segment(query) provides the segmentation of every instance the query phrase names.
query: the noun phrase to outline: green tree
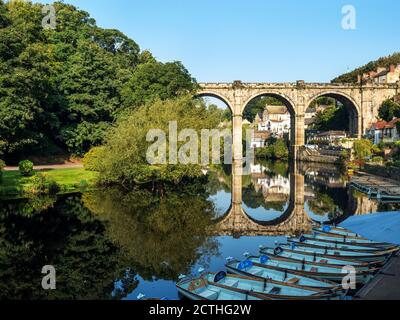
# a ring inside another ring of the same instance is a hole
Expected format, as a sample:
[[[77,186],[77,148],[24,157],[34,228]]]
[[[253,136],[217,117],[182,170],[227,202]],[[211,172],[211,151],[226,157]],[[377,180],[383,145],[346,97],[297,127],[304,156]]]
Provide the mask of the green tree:
[[[158,181],[178,183],[186,179],[202,177],[201,166],[197,164],[184,165],[180,164],[171,164],[149,165],[146,157],[148,148],[155,142],[146,142],[146,137],[150,129],[160,130],[167,134],[166,155],[169,155],[169,126],[171,121],[177,121],[179,131],[186,128],[194,129],[199,138],[201,129],[214,129],[220,124],[216,111],[208,110],[204,103],[186,95],[175,99],[163,101],[159,100],[149,103],[126,114],[108,134],[104,148],[99,156],[102,160],[102,167],[100,171],[100,180],[105,184],[120,184],[129,188],[135,184],[150,183]],[[178,143],[178,149],[183,145],[188,141]],[[194,154],[200,152],[196,150]]]
[[[34,154],[46,155],[65,152],[81,156],[92,147],[101,144],[108,129],[126,109],[134,108],[154,98],[168,99],[193,90],[195,82],[180,62],[158,63],[148,51],[140,52],[139,46],[131,39],[118,30],[101,28],[96,25],[96,21],[86,12],[59,1],[54,3],[57,14],[57,25],[55,30],[45,30],[41,25],[42,17],[42,4],[36,4],[26,1],[13,1],[6,3],[0,2],[0,150],[4,150],[5,158],[21,159]]]
[[[259,113],[264,111],[267,105],[281,106],[284,104],[280,100],[274,97],[270,96],[263,96],[252,100],[246,107],[243,114],[244,119],[249,120],[247,121],[253,122]]]
[[[393,99],[386,99],[382,104],[382,105],[379,110],[379,117],[384,120],[387,121],[391,121],[394,117],[399,118],[400,116],[400,104],[395,102]]]
[[[315,120],[313,125],[313,129],[323,131],[335,130],[339,130],[348,131],[349,129],[349,116],[347,108],[343,105],[337,106],[339,107],[333,105],[326,108],[325,110],[317,112],[315,116]]]
[[[365,161],[366,158],[372,156],[374,148],[373,144],[370,140],[364,139],[360,140],[358,140],[354,142],[354,153],[357,160],[361,161]]]
[[[395,65],[400,64],[400,51],[386,57],[379,58],[379,60],[371,61],[365,65],[350,72],[342,75],[332,80],[333,83],[356,83],[358,79],[358,75],[362,75],[371,71],[376,71],[378,67],[382,67],[389,68],[391,64]]]
[[[127,107],[137,107],[149,102],[159,99],[163,100],[170,99],[182,94],[192,93],[196,88],[195,80],[191,77],[189,73],[180,62],[174,62],[168,63],[154,62],[151,58],[149,62],[138,66],[134,71],[132,76],[124,88],[123,93],[124,105]]]

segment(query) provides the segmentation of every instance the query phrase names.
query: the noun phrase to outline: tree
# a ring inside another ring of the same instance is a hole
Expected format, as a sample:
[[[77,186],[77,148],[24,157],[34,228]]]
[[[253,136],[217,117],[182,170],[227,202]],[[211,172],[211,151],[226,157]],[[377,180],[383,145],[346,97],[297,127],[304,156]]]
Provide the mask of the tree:
[[[313,129],[323,131],[338,130],[349,131],[349,116],[347,108],[343,105],[337,106],[339,107],[333,105],[328,107],[322,111],[317,112],[315,116],[315,120],[313,125]]]
[[[88,13],[62,2],[54,2],[57,15],[57,25],[55,30],[46,30],[41,26],[43,5],[24,1],[11,1],[6,4],[0,0],[0,149],[4,152],[6,160],[15,160],[37,154],[42,156],[66,151],[70,154],[81,156],[91,148],[102,143],[107,129],[128,109],[135,108],[155,98],[166,99],[195,90],[195,82],[181,63],[177,62],[163,64],[156,61],[149,51],[140,52],[139,46],[131,39],[118,30],[100,28]]]
[[[174,98],[182,94],[192,93],[196,88],[195,80],[190,75],[183,65],[179,62],[164,63],[158,62],[148,62],[137,67],[134,71],[132,76],[123,90],[124,107],[137,107],[149,102],[159,99],[164,100]]]
[[[243,114],[244,119],[249,120],[247,121],[253,122],[259,113],[264,111],[267,105],[282,106],[283,104],[280,100],[274,97],[268,96],[262,96],[264,97],[257,98],[252,100],[246,107]]]
[[[393,54],[386,57],[379,58],[379,60],[371,61],[365,65],[350,72],[342,75],[332,80],[333,83],[356,83],[358,79],[358,76],[371,71],[376,71],[378,67],[382,67],[389,68],[391,64],[395,65],[400,64],[400,52],[398,52]]]
[[[365,161],[366,158],[372,156],[373,152],[373,145],[372,141],[365,139],[361,139],[363,140],[358,140],[354,142],[354,153],[357,160],[361,161]]]
[[[150,129],[160,130],[166,134],[169,143],[169,126],[171,121],[176,121],[178,125],[178,130],[189,128],[195,131],[199,138],[201,129],[214,129],[220,124],[217,111],[208,110],[204,103],[194,100],[189,96],[185,95],[175,99],[163,101],[159,99],[131,111],[118,121],[117,125],[109,133],[106,138],[106,142],[99,157],[103,159],[100,174],[100,179],[103,184],[120,184],[128,188],[136,184],[159,182],[177,183],[203,176],[200,164],[172,164],[168,161],[164,164],[158,164],[150,165],[146,157],[148,149],[154,142],[145,141]],[[169,144],[165,144],[166,160],[169,160]],[[178,151],[181,146],[187,142],[179,142]],[[200,147],[194,151],[194,155],[200,151]]]
[[[379,110],[379,117],[384,120],[387,121],[391,121],[394,117],[399,118],[400,116],[400,104],[396,103],[393,99],[386,99],[382,104],[382,105]]]

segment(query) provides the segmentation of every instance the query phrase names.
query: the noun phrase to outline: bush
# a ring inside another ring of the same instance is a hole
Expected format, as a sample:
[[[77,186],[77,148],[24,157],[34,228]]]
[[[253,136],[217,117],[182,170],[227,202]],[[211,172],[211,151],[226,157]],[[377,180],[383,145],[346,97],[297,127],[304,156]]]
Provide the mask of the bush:
[[[102,162],[105,149],[105,147],[93,147],[90,151],[86,153],[82,161],[85,169],[90,171],[94,171],[98,172],[101,171],[102,166]]]
[[[6,165],[4,161],[0,159],[0,181],[1,183],[2,179],[3,170]]]
[[[377,156],[376,156],[372,158],[371,162],[377,164],[382,164],[384,160],[383,157]]]
[[[150,130],[156,128],[162,132],[169,132],[170,121],[178,121],[178,128],[190,128],[200,135],[203,129],[217,128],[220,123],[217,110],[208,109],[202,101],[195,100],[190,96],[181,96],[175,99],[162,101],[160,99],[125,113],[125,117],[121,117],[115,126],[108,134],[106,138],[105,150],[102,152],[99,182],[104,185],[118,184],[128,188],[138,184],[154,183],[155,182],[176,184],[182,182],[190,182],[203,177],[201,164],[169,164],[169,158],[163,159],[162,155],[169,152],[167,141],[155,143],[157,136],[152,142],[148,140]],[[201,154],[200,150],[191,150],[190,155],[199,158]],[[179,141],[178,150],[184,146],[187,142]],[[154,165],[149,165],[149,160],[153,161]]]
[[[289,156],[289,151],[287,146],[284,140],[276,140],[273,144],[269,144],[267,147],[257,149],[256,152],[256,157],[268,159],[287,159]]]
[[[19,170],[21,174],[22,175],[28,177],[32,175],[33,171],[33,166],[34,166],[32,162],[28,160],[24,160],[19,163]]]
[[[60,190],[60,186],[57,184],[58,183],[44,174],[39,173],[32,178],[31,183],[31,187],[29,191],[30,193],[35,194],[48,194],[53,195],[57,194]]]
[[[85,190],[89,187],[89,183],[85,180],[81,180],[77,186],[80,190],[84,191]]]
[[[398,160],[396,161],[394,161],[393,164],[394,167],[400,167],[400,161]]]

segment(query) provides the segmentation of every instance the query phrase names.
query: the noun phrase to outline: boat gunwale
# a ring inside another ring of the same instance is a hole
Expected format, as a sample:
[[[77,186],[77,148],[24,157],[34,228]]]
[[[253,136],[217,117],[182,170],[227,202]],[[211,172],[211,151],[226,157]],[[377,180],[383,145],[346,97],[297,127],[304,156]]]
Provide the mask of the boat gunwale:
[[[325,279],[317,278],[309,276],[306,276],[297,272],[293,270],[289,270],[277,267],[270,266],[264,265],[260,265],[257,267],[260,267],[264,269],[270,269],[281,272],[285,272],[285,271],[289,274],[291,274],[299,276],[330,285],[332,286],[327,288],[326,290],[340,291],[342,289],[338,283]],[[230,264],[235,263],[240,263],[240,261],[238,260],[232,260],[226,264],[226,268],[229,269],[236,270],[243,273],[245,276],[258,278],[261,279],[267,279],[265,278],[260,276],[254,275],[246,271],[240,270],[236,267],[231,266]],[[324,288],[322,287],[306,286],[302,285],[301,286],[312,288]]]
[[[341,248],[329,247],[321,245],[316,244],[312,244],[304,242],[300,242],[299,240],[288,239],[288,242],[292,243],[296,243],[298,247],[303,247],[301,246],[319,249],[338,250],[342,252],[366,253],[370,253],[371,255],[375,255],[375,253],[380,253],[378,254],[385,253],[390,254],[390,253],[399,251],[400,249],[400,248],[396,247],[390,248],[391,249],[379,248],[375,247],[374,249],[369,250],[359,249]],[[335,244],[335,241],[330,243]]]
[[[303,270],[293,270],[301,275],[311,278],[319,279],[321,276],[323,279],[327,279],[329,280],[333,278],[343,278],[345,274],[341,273],[336,273],[318,272]],[[379,271],[379,267],[370,271],[366,270],[360,271],[356,271],[356,274],[360,275],[365,277],[369,275],[373,275],[375,272]],[[288,269],[281,267],[270,266],[274,269],[275,267],[277,271],[285,271],[287,270],[291,272],[293,271],[292,269]],[[254,263],[254,266],[260,267],[264,267],[265,265],[258,263]]]
[[[327,243],[336,243],[342,245],[352,245],[364,247],[376,247],[386,249],[385,246],[389,248],[391,248],[398,247],[394,244],[387,243],[381,242],[373,242],[369,243],[363,242],[350,242],[338,241],[326,239],[315,238],[311,235],[302,235],[308,240],[309,240]],[[322,236],[329,237],[329,235],[321,234],[319,235]],[[359,239],[361,238],[354,238],[354,240]],[[367,239],[361,239],[364,240],[369,240]],[[345,239],[350,239],[348,238],[347,238]]]
[[[304,261],[308,264],[319,266],[331,267],[341,269],[346,266],[348,266],[349,265],[345,263],[347,262],[354,262],[352,261],[347,261],[343,260],[343,264],[338,264],[324,263],[315,261]],[[369,268],[374,269],[377,264],[360,261],[360,263],[358,264],[352,265],[356,270],[359,268]],[[277,260],[285,261],[290,262],[301,262],[304,260],[300,259],[292,258],[275,255],[272,255],[273,258]],[[260,253],[268,255],[269,255],[271,259],[271,253],[265,252],[266,249],[274,250],[271,248],[264,248],[260,250]],[[337,260],[341,260],[339,259],[334,259]],[[358,261],[353,261],[356,262]]]
[[[339,260],[343,260],[353,262],[372,262],[372,263],[377,265],[384,264],[387,259],[383,259],[387,256],[386,255],[376,256],[346,256],[330,255],[317,253],[316,256],[319,257],[330,258]],[[314,253],[305,251],[300,251],[288,249],[285,248],[284,250],[293,253],[301,254],[310,256],[314,256]],[[377,261],[371,260],[372,261],[366,260],[360,260],[363,259],[368,259],[370,258],[382,258],[382,262],[381,260],[375,260]],[[274,249],[272,248],[265,248],[261,250],[268,249]]]

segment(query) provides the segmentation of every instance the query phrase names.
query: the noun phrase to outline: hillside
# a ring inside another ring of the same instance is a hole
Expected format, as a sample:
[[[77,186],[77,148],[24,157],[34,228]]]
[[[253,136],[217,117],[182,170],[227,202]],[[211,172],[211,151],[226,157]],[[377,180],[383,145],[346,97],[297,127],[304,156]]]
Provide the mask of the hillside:
[[[343,74],[332,80],[332,83],[353,83],[357,82],[357,76],[366,72],[375,71],[379,67],[384,67],[389,68],[390,65],[393,64],[395,65],[400,64],[400,52],[398,52],[386,57],[379,58],[378,60],[372,61],[363,66],[352,71],[348,73]]]

